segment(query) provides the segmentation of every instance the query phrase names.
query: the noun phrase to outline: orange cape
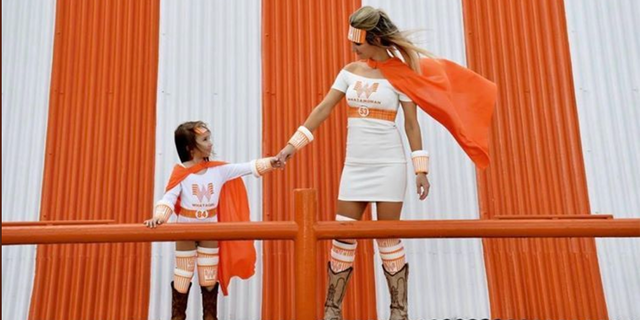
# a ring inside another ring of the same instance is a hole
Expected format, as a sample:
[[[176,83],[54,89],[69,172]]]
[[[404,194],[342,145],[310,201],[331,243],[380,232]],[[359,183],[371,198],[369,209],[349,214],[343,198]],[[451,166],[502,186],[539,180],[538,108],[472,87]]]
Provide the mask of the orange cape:
[[[477,166],[483,169],[489,165],[489,145],[488,141],[489,129],[497,95],[497,89],[495,84],[472,71],[448,60],[423,58],[420,62],[422,75],[416,73],[406,64],[397,58],[391,58],[383,62],[371,60],[366,61],[372,68],[379,68],[386,79],[397,89],[412,99],[419,107],[444,126],[453,136],[462,148]]]
[[[256,254],[253,241],[219,241],[219,256],[218,277],[221,289],[224,295],[228,295],[228,286],[231,278],[235,276],[245,279],[250,278],[255,272]],[[250,221],[250,213],[246,188],[241,178],[236,178],[225,183],[221,190],[218,205],[218,220],[221,222],[233,222]],[[225,162],[211,161],[206,161],[188,168],[178,165],[175,166],[168,184],[166,188],[167,191],[173,188],[186,178],[189,174],[196,173],[204,169],[226,164]],[[175,208],[175,212],[179,214],[180,208],[180,199],[178,199]]]

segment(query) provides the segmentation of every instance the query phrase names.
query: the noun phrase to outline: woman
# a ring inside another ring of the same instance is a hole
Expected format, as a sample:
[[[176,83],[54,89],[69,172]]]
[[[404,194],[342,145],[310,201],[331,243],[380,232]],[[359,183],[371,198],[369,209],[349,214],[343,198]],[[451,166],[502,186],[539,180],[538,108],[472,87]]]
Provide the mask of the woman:
[[[347,149],[338,198],[336,221],[359,221],[368,203],[376,203],[378,220],[399,220],[406,189],[406,161],[400,134],[395,124],[398,105],[402,105],[405,121],[405,132],[408,138],[415,175],[415,187],[421,201],[427,197],[430,187],[428,177],[429,153],[423,149],[421,135],[416,113],[416,104],[439,121],[451,132],[467,153],[482,168],[488,164],[487,134],[496,92],[493,84],[468,70],[445,60],[420,59],[420,55],[431,56],[428,52],[412,44],[383,11],[368,6],[359,9],[350,16],[350,27],[348,35],[353,50],[361,61],[348,64],[339,74],[329,92],[280,152],[278,158],[283,164],[299,150],[313,140],[313,132],[329,115],[341,99],[346,96],[349,107]],[[377,243],[383,263],[383,268],[391,296],[391,320],[407,319],[407,294],[408,270],[403,243],[400,239],[378,239]],[[333,240],[328,271],[328,288],[323,319],[342,320],[341,305],[352,270],[357,244],[354,239]],[[455,92],[465,92],[461,96]]]

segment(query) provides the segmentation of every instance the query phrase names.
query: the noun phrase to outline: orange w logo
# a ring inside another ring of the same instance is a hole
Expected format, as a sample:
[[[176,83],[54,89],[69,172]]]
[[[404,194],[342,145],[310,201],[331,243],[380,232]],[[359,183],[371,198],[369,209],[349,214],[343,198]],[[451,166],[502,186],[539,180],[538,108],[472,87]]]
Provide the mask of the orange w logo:
[[[192,184],[192,190],[193,194],[197,197],[200,202],[202,202],[205,197],[209,200],[213,194],[213,185],[214,184],[210,183],[209,184],[205,186],[205,185],[200,186],[197,184]]]
[[[373,85],[368,85],[370,84],[363,85],[361,81],[357,81],[354,87],[354,89],[357,93],[359,99],[363,94],[366,94],[366,98],[368,99],[372,93],[376,92],[379,85],[378,83],[374,83]]]
[[[208,281],[212,281],[216,279],[217,273],[215,269],[212,269],[206,268],[203,270],[204,276],[204,280]]]

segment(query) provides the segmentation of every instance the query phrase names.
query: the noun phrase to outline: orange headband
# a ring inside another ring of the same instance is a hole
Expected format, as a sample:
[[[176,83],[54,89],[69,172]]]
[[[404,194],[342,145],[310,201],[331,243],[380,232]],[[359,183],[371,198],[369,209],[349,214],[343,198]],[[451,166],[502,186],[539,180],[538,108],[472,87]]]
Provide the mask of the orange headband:
[[[204,127],[196,127],[194,130],[196,134],[200,135],[204,134],[209,130]]]
[[[358,29],[351,26],[349,27],[348,38],[349,40],[361,44],[365,42],[366,38],[366,30]]]

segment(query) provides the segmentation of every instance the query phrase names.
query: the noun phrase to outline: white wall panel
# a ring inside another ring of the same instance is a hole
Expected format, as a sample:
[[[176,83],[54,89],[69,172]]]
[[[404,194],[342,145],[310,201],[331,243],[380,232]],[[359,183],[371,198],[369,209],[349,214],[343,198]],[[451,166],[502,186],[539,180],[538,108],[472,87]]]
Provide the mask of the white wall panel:
[[[615,218],[640,218],[640,136],[640,42],[640,2],[633,0],[565,0],[574,82],[591,210],[593,214],[613,214]],[[640,238],[623,239],[602,238],[596,240],[601,275],[610,319],[621,320],[640,320]]]
[[[2,0],[2,221],[39,221],[46,139],[55,19],[56,1],[18,0]],[[27,319],[32,291],[35,265],[36,246],[2,246],[2,319]]]
[[[161,4],[159,70],[158,77],[155,199],[160,198],[173,166],[179,160],[173,139],[173,131],[183,121],[200,120],[205,121],[212,131],[215,159],[231,162],[245,162],[261,156],[262,126],[261,99],[261,2],[257,0],[223,1],[177,0],[162,0]],[[255,276],[248,281],[233,280],[229,290],[230,296],[219,299],[219,319],[259,319],[261,310],[262,242],[256,242],[258,257]],[[152,258],[151,301],[149,308],[149,319],[157,320],[170,318],[171,286],[174,264],[174,243],[154,243]],[[251,176],[244,178],[249,194],[252,220],[259,221],[262,216],[262,182]],[[200,292],[195,275],[189,299],[188,319],[201,319],[202,313]]]

